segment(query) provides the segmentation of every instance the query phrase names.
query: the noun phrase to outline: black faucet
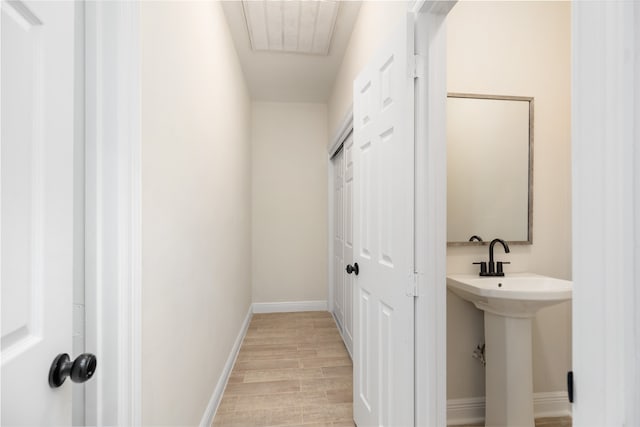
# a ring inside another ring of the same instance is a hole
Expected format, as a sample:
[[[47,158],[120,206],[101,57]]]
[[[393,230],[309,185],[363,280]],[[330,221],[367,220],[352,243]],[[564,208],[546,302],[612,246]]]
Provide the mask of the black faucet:
[[[504,264],[508,264],[511,262],[504,262],[498,261],[496,269],[496,263],[494,263],[494,247],[496,243],[500,243],[503,246],[505,253],[509,253],[510,251],[509,247],[505,241],[497,238],[492,240],[489,247],[489,253],[488,272],[487,269],[487,262],[477,262],[472,264],[480,264],[480,271],[479,276],[504,276],[503,267]]]
[[[468,241],[471,242],[475,241],[474,240],[479,242],[483,242],[483,239],[480,237],[476,235],[474,235],[470,237]]]

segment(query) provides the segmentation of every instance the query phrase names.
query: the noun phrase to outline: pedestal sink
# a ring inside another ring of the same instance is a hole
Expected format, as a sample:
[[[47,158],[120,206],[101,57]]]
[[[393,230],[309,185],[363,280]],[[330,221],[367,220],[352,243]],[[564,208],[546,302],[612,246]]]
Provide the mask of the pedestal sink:
[[[532,342],[531,327],[532,319],[540,308],[560,303],[572,299],[572,282],[530,273],[509,274],[505,277],[481,277],[474,275],[452,275],[447,277],[448,288],[462,298],[471,302],[478,308],[484,311],[484,318],[486,369],[486,405],[485,426],[507,426],[534,427],[532,361]]]

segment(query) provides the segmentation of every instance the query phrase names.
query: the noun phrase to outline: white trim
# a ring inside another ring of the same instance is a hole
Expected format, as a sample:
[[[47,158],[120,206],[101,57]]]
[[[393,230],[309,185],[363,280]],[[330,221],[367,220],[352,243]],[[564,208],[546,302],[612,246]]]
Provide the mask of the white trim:
[[[447,425],[464,425],[485,423],[485,397],[475,397],[473,398],[451,399],[447,401]],[[553,417],[564,417],[571,416],[571,408],[565,391],[560,391],[556,392],[546,392],[534,393],[534,414],[535,418]]]
[[[2,420],[2,407],[1,402],[3,401],[2,396],[2,387],[0,387],[0,420]],[[2,210],[2,199],[1,195],[2,191],[1,178],[0,181],[0,213]],[[0,386],[2,383],[2,370],[1,368],[2,362],[1,363],[2,356],[0,353]],[[2,261],[1,263],[2,248],[1,250],[2,245],[0,244],[0,278],[2,271]],[[0,130],[2,127],[2,118],[1,110],[2,112],[1,102],[0,103]],[[0,148],[0,178],[2,169],[1,165],[2,153],[2,149]],[[2,241],[2,232],[1,219],[0,222],[0,242]],[[2,33],[2,21],[0,18],[0,36]],[[1,304],[0,305],[0,319],[3,319]],[[0,85],[0,99],[2,99],[2,85]],[[0,131],[0,147],[2,146],[2,137]],[[1,77],[2,73],[1,71],[2,67],[0,67],[0,82],[2,81]],[[0,56],[1,58],[2,49],[0,46]],[[0,14],[2,10],[2,6],[0,4]]]
[[[88,2],[85,9],[86,23],[86,257],[86,350],[97,355],[99,365],[94,379],[86,384],[86,422],[90,425],[141,425],[141,172],[139,36],[139,4],[135,2]]]
[[[270,313],[293,312],[318,311],[327,311],[327,300],[319,300],[317,301],[305,301],[283,302],[261,303],[253,303],[253,313]]]
[[[417,2],[414,9],[419,12],[416,17],[415,41],[416,57],[415,116],[415,241],[415,266],[418,282],[418,294],[415,305],[415,426],[443,426],[447,425],[446,412],[446,250],[446,196],[447,192],[446,165],[446,15],[454,5],[455,1],[439,2]]]
[[[85,352],[85,226],[85,210],[86,205],[85,196],[86,185],[85,170],[86,165],[85,144],[85,103],[86,99],[85,92],[85,7],[84,2],[75,2],[75,47],[76,55],[74,68],[76,72],[74,101],[75,105],[75,112],[74,187],[74,245],[73,314],[73,328],[72,349],[74,356]],[[86,407],[85,396],[85,384],[73,388],[72,395],[72,426],[86,426],[85,417]]]
[[[570,402],[568,400],[568,395],[566,391],[557,391],[555,392],[544,392],[534,393],[534,414],[535,418],[554,417],[566,417],[572,415],[571,406]]]
[[[253,313],[252,306],[250,306],[241,327],[237,337],[231,350],[217,384],[210,399],[204,414],[200,423],[200,427],[208,427],[212,425],[218,408],[222,399],[229,377],[231,373],[250,323]]]
[[[118,259],[120,278],[119,298],[117,304],[120,314],[118,327],[119,345],[119,361],[120,371],[118,399],[118,419],[129,425],[142,425],[141,373],[142,369],[141,327],[142,297],[142,225],[141,206],[142,202],[141,127],[140,72],[139,45],[139,6],[134,2],[124,2],[118,5],[118,18],[117,39],[118,59],[117,63],[118,93],[118,152],[121,153],[118,163],[118,213],[119,235]]]
[[[330,160],[337,152],[341,144],[346,140],[349,135],[353,130],[353,107],[351,106],[348,110],[346,114],[335,133],[328,150],[329,156]]]
[[[447,416],[446,425],[456,425],[483,424],[485,416],[485,397],[473,397],[469,398],[451,399],[447,400]]]
[[[640,4],[636,2],[598,2],[572,2],[572,162],[573,204],[572,214],[573,264],[573,319],[574,425],[595,425],[628,426],[640,424],[640,290],[640,151],[638,143],[640,136]]]

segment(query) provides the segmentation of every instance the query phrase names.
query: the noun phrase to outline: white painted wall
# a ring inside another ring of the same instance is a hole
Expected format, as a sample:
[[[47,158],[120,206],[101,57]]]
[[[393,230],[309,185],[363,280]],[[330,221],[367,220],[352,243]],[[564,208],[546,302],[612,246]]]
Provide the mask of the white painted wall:
[[[501,249],[497,250],[496,259],[511,261],[506,272],[528,271],[571,280],[571,168],[570,101],[571,91],[570,2],[460,2],[454,8],[447,19],[448,41],[448,91],[454,92],[530,96],[535,98],[533,230],[533,246],[511,246],[511,254],[503,255]],[[448,329],[448,398],[484,396],[484,369],[471,355],[475,345],[483,341],[483,313],[453,294],[448,293],[447,315]],[[540,311],[534,324],[534,392],[566,390],[566,372],[571,367],[571,305],[567,303]],[[449,273],[475,273],[477,268],[470,263],[488,259],[488,249],[484,247],[449,247],[447,259]],[[501,236],[481,236],[487,239]]]
[[[387,39],[393,28],[399,24],[401,19],[407,11],[407,3],[403,1],[363,1],[341,65],[334,83],[328,103],[328,116],[329,134],[332,138],[352,105],[352,90],[353,81],[360,71],[383,41]],[[329,140],[329,144],[334,142]]]
[[[327,300],[327,226],[327,163],[326,159],[327,125],[327,104],[303,103],[272,103],[254,102],[252,106],[251,135],[252,155],[252,262],[253,301],[259,303]]]
[[[142,264],[142,392],[144,425],[196,425],[200,422],[251,303],[251,210],[250,115],[250,101],[236,53],[219,2],[141,2],[142,202]]]

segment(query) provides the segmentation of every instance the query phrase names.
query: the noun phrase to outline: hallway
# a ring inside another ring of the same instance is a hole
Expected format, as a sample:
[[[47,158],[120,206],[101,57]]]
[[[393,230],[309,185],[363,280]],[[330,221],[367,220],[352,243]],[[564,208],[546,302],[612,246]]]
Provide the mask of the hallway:
[[[229,427],[268,426],[294,426],[298,425],[335,427],[352,426],[352,364],[332,317],[329,312],[300,312],[292,313],[254,314],[216,415],[213,425]]]

